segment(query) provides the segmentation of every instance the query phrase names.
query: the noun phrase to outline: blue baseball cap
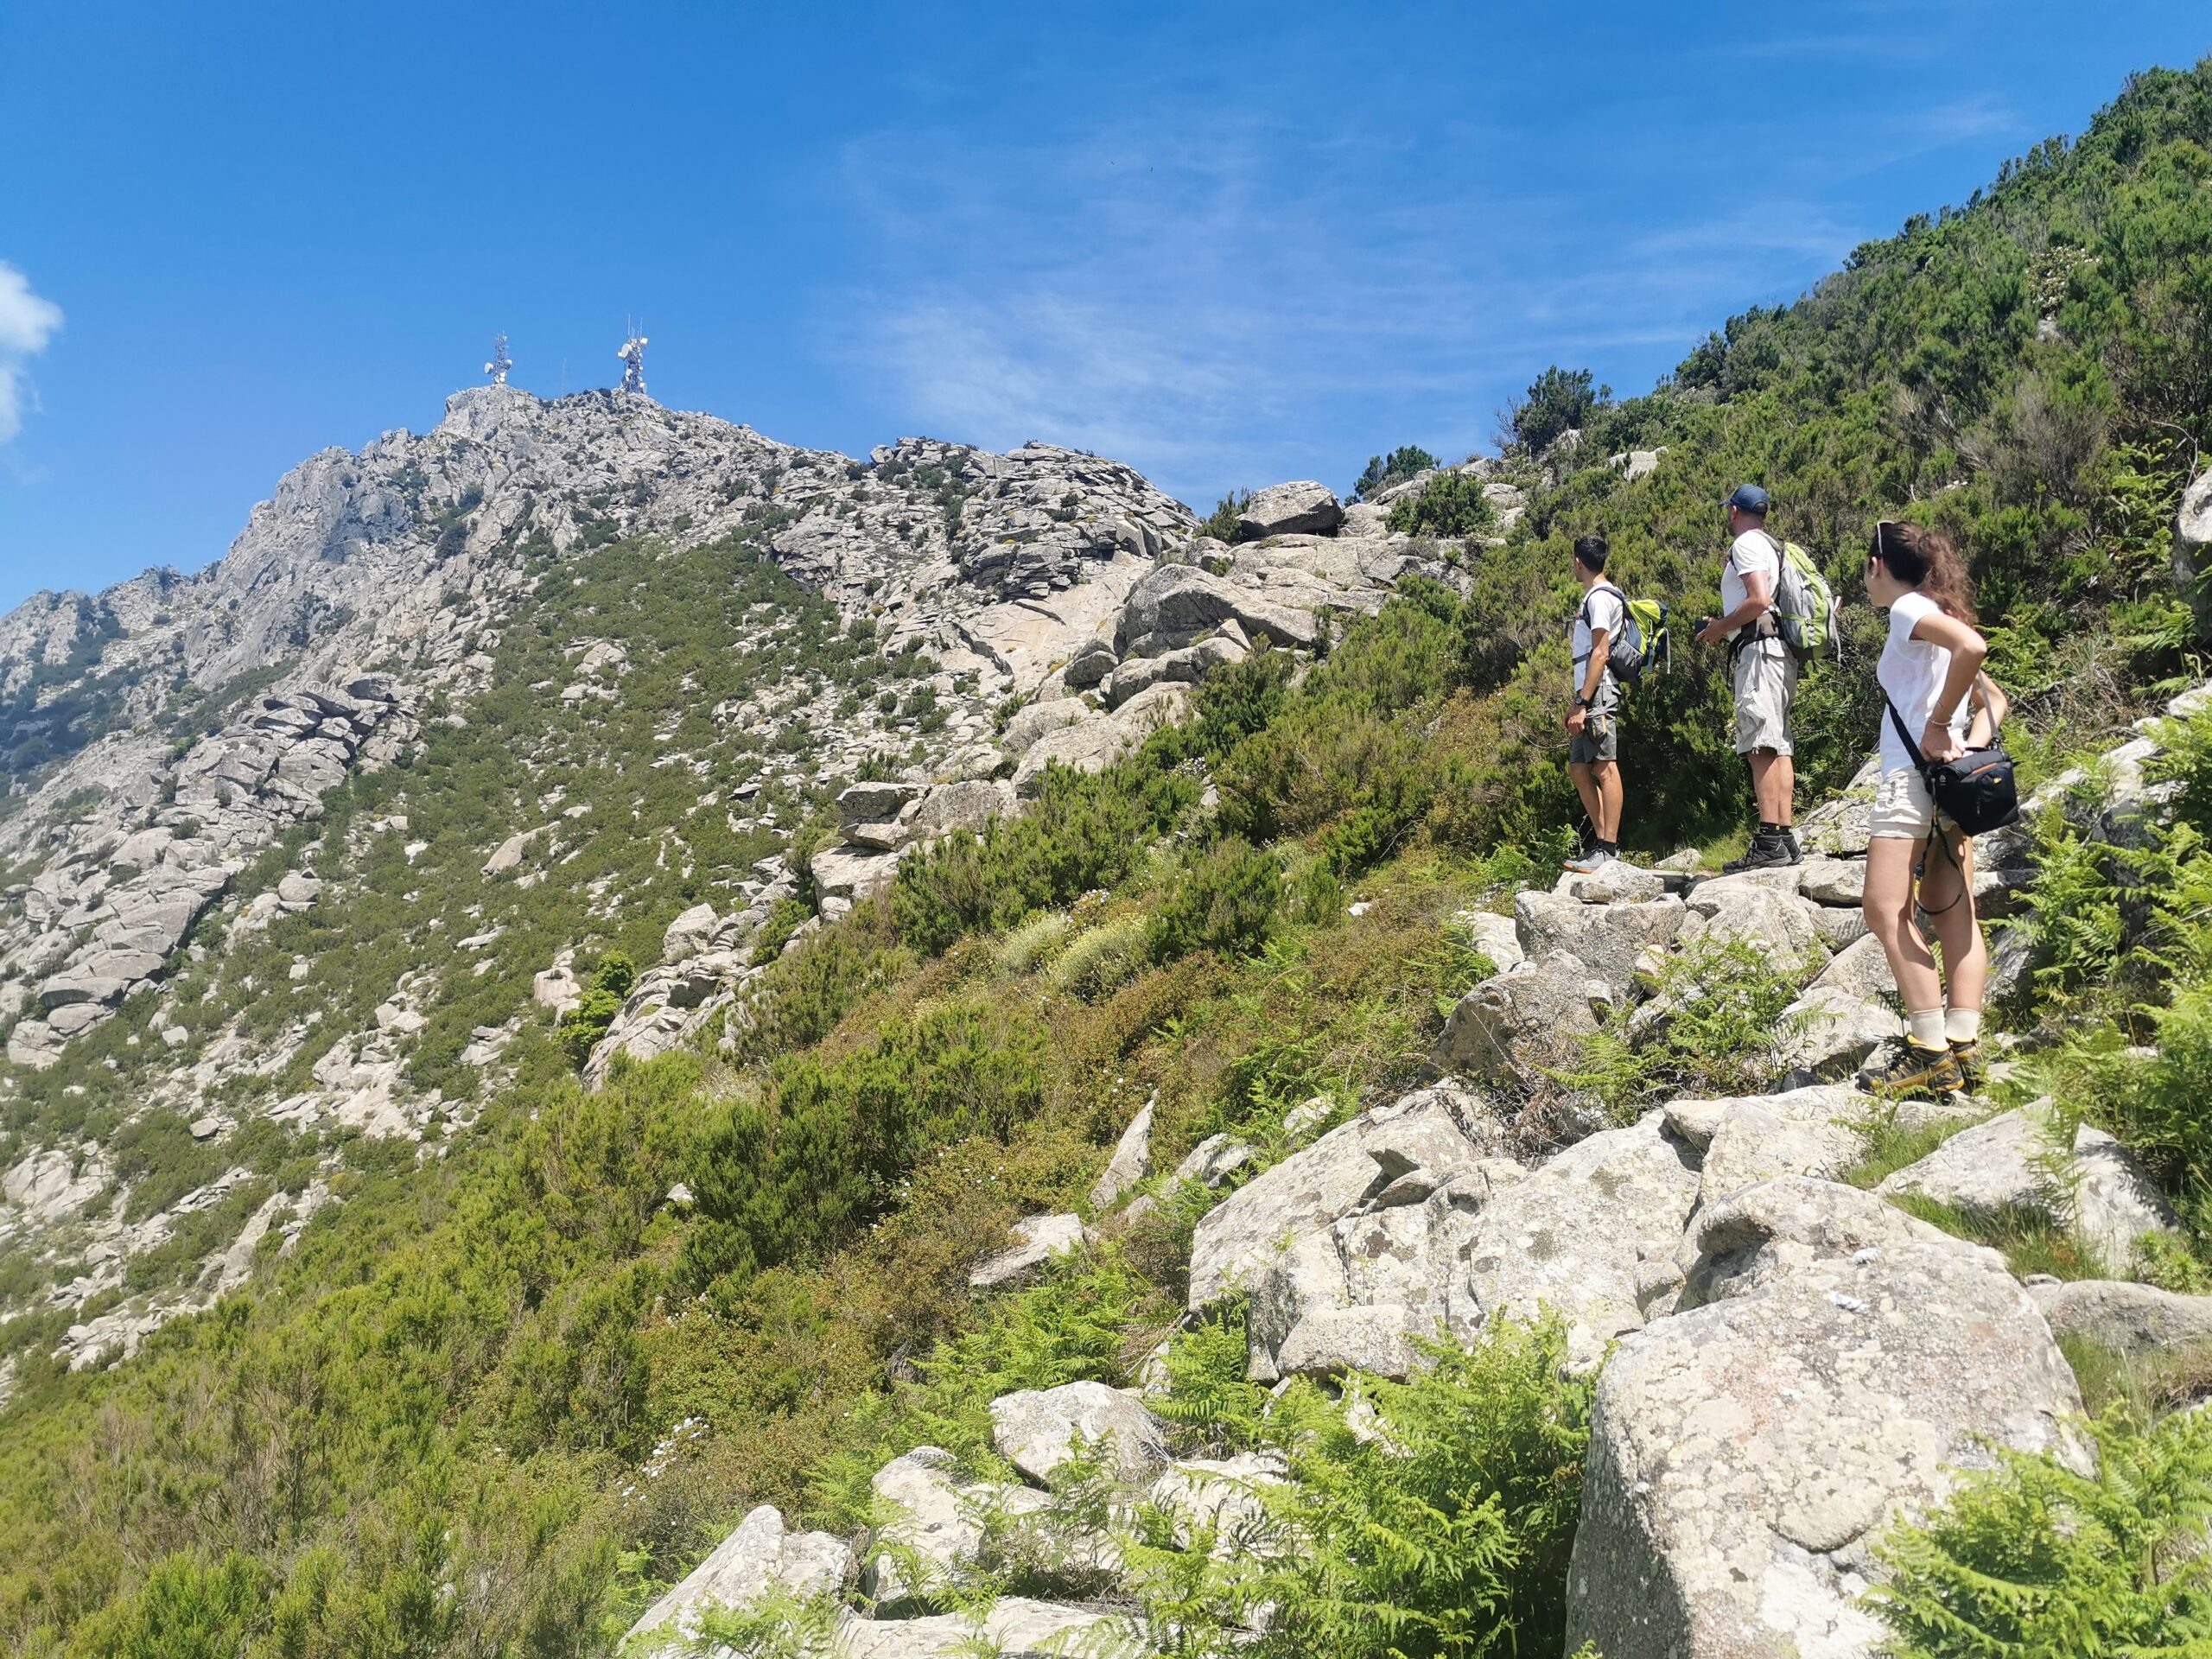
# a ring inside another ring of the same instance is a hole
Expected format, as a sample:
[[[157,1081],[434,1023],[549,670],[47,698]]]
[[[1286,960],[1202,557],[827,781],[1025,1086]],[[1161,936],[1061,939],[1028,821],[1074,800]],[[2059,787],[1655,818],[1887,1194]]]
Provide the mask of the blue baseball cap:
[[[1750,515],[1764,517],[1770,509],[1769,492],[1758,485],[1747,483],[1739,486],[1723,505]]]

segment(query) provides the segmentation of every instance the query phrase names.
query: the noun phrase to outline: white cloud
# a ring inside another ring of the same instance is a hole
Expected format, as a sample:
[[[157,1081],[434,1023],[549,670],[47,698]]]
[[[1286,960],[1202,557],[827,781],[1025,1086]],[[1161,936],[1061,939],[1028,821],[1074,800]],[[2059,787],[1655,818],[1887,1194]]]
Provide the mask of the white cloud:
[[[41,353],[62,326],[64,317],[59,307],[32,291],[26,276],[11,265],[0,261],[0,444],[10,441],[20,432],[24,408],[34,396],[28,373],[29,360]]]
[[[1660,228],[1594,219],[1584,203],[1500,189],[1482,168],[1410,166],[1396,136],[1184,105],[1135,121],[1104,120],[1071,143],[976,147],[944,134],[902,130],[854,144],[842,181],[877,257],[872,281],[838,300],[828,350],[934,435],[1007,447],[1036,437],[1128,461],[1202,511],[1222,489],[1313,475],[1342,488],[1371,448],[1412,439],[1463,454],[1488,440],[1494,409],[1547,363],[1671,362],[1730,308],[1801,285],[1860,238],[1802,201],[1777,200],[1726,221]]]

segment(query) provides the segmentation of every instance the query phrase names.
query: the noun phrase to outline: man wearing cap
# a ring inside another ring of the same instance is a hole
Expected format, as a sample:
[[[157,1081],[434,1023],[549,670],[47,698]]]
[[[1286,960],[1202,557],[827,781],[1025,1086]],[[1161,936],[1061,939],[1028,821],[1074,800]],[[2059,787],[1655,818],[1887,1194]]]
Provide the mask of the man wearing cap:
[[[1747,853],[1724,867],[1730,871],[1798,864],[1802,856],[1794,835],[1794,766],[1790,716],[1797,684],[1797,663],[1779,635],[1772,613],[1780,573],[1781,545],[1765,531],[1770,494],[1757,484],[1744,484],[1724,504],[1731,543],[1721,573],[1721,616],[1706,623],[1694,637],[1703,645],[1727,644],[1734,704],[1735,749],[1749,761],[1759,823]]]

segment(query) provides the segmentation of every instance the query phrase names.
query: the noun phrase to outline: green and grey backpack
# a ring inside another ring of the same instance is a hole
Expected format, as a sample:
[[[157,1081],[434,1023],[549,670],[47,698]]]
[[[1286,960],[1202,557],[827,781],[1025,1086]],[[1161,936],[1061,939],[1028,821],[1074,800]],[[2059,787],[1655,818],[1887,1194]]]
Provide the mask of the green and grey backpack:
[[[1615,583],[1600,581],[1591,588],[1592,594],[1602,589],[1621,598],[1626,616],[1620,637],[1608,640],[1608,665],[1618,683],[1625,690],[1639,683],[1647,670],[1656,664],[1662,668],[1670,662],[1670,639],[1668,628],[1669,608],[1662,601],[1629,598]],[[1586,596],[1577,619],[1586,626],[1589,600]]]
[[[1772,615],[1776,632],[1802,665],[1809,665],[1826,654],[1840,662],[1840,607],[1834,591],[1810,554],[1798,544],[1767,535],[1776,547],[1779,568]]]

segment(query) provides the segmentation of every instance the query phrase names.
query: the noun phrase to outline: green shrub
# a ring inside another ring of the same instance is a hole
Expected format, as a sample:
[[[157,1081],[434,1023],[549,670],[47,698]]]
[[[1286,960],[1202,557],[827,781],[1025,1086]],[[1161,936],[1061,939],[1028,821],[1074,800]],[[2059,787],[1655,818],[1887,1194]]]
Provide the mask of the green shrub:
[[[1532,454],[1541,453],[1565,431],[1586,428],[1600,405],[1611,398],[1611,387],[1595,387],[1590,370],[1568,371],[1554,365],[1547,368],[1508,412],[1505,437]]]
[[[2122,1411],[2087,1425],[2098,1459],[2094,1476],[2079,1475],[2055,1457],[2000,1452],[1998,1468],[1968,1476],[1961,1488],[1923,1522],[1898,1527],[1878,1548],[1892,1575],[1872,1594],[1899,1659],[2056,1659],[2056,1656],[2182,1655],[2212,1650],[2212,1555],[2204,1549],[2204,1529],[2212,1514],[2212,1421],[2196,1412],[2178,1413],[2148,1428]]]
[[[160,1559],[137,1592],[111,1604],[80,1630],[73,1650],[92,1659],[232,1659],[266,1628],[271,1576],[265,1566],[234,1553],[211,1566],[184,1554]]]
[[[1154,962],[1166,963],[1200,950],[1228,956],[1246,955],[1258,949],[1274,931],[1282,906],[1284,867],[1281,857],[1233,836],[1217,844],[1180,875],[1163,899],[1147,934],[1146,949]]]
[[[1050,1266],[1041,1283],[996,1302],[977,1327],[952,1338],[913,1366],[913,1378],[860,1406],[850,1432],[812,1472],[812,1497],[836,1525],[866,1519],[872,1506],[871,1479],[882,1465],[921,1444],[939,1446],[977,1472],[994,1465],[991,1401],[1008,1391],[1052,1388],[1079,1381],[1128,1382],[1132,1329],[1149,1319],[1171,1319],[1174,1312],[1111,1243],[1083,1255],[1061,1258]]]
[[[634,963],[626,954],[613,950],[601,958],[590,987],[582,993],[576,1006],[563,1016],[559,1028],[560,1045],[572,1064],[581,1070],[611,1027],[638,977]]]
[[[1199,534],[1226,543],[1233,543],[1241,539],[1241,518],[1252,499],[1251,491],[1232,490],[1218,500],[1214,511],[1199,524]]]
[[[1388,456],[1373,456],[1352,487],[1349,499],[1356,502],[1367,500],[1393,485],[1425,470],[1441,467],[1440,459],[1417,446],[1407,445],[1392,450]]]
[[[981,837],[957,832],[902,862],[890,899],[893,916],[902,939],[925,954],[938,954],[966,933],[1001,930],[1036,912],[1065,908],[1090,890],[1116,887],[1139,863],[1153,840],[1196,804],[1201,785],[1187,771],[1163,769],[1149,753],[1141,753],[1094,777],[1057,766],[1047,768],[1036,800],[1020,818],[993,820]]]
[[[1048,969],[1047,981],[1056,991],[1096,1001],[1136,977],[1144,969],[1152,926],[1143,917],[1132,915],[1103,924],[1077,935],[1061,952]]]
[[[775,959],[732,1021],[733,1051],[741,1060],[765,1060],[809,1047],[828,1034],[856,1003],[912,963],[912,956],[877,931],[849,923],[845,926],[823,930],[810,937],[803,946]]]
[[[1059,912],[1046,912],[1017,926],[1001,941],[995,954],[1001,969],[1010,974],[1028,974],[1049,963],[1067,943],[1074,927],[1066,913]]]
[[[1386,522],[1390,532],[1457,538],[1474,537],[1487,533],[1495,524],[1495,515],[1483,492],[1483,480],[1475,474],[1450,470],[1433,476],[1418,493],[1403,497],[1391,505]]]
[[[651,1655],[682,1655],[686,1659],[715,1659],[725,1654],[743,1654],[749,1659],[830,1659],[842,1649],[841,1629],[845,1610],[834,1595],[799,1599],[781,1586],[771,1584],[766,1592],[736,1611],[715,1602],[707,1603],[690,1630],[673,1620],[624,1651],[637,1659]]]
[[[719,1280],[738,1287],[765,1267],[808,1257],[841,1241],[881,1212],[897,1183],[925,1151],[975,1135],[1005,1140],[1044,1104],[1043,1037],[1035,1026],[1000,1010],[960,1001],[924,1007],[911,1017],[887,1020],[873,1046],[835,1060],[799,1053],[775,1063],[767,1097],[731,1101],[701,1146],[690,1179],[697,1221],[685,1238],[683,1265],[689,1281],[700,1287]]]

